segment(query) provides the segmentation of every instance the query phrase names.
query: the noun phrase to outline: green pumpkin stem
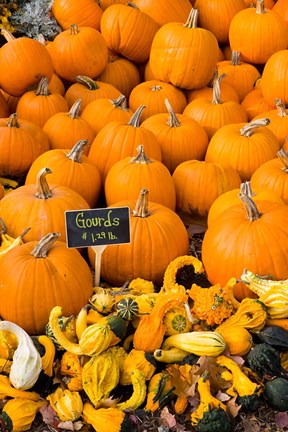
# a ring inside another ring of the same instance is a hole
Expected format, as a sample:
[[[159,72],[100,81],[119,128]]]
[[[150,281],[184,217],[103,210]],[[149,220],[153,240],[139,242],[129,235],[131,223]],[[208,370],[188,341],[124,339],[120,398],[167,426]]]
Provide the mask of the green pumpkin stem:
[[[254,133],[256,129],[261,127],[266,126],[270,124],[270,119],[268,118],[263,118],[251,122],[247,124],[243,127],[240,130],[240,134],[243,136],[250,137]]]
[[[88,140],[86,139],[82,139],[84,140],[79,140],[72,148],[68,154],[65,156],[71,160],[75,162],[80,163],[82,162],[82,156],[85,149],[88,144]]]
[[[75,79],[75,81],[81,84],[82,84],[90,90],[95,90],[99,89],[99,87],[96,82],[96,81],[91,78],[87,76],[81,75],[77,75]]]
[[[52,172],[49,168],[45,167],[39,171],[36,179],[36,183],[37,193],[36,191],[35,197],[39,198],[40,199],[46,199],[51,198],[52,194],[49,187],[46,179],[46,175],[52,173]]]
[[[44,237],[43,236],[40,240],[36,245],[32,251],[31,254],[32,255],[36,258],[46,258],[52,246],[59,237],[61,234],[57,232],[47,233]]]

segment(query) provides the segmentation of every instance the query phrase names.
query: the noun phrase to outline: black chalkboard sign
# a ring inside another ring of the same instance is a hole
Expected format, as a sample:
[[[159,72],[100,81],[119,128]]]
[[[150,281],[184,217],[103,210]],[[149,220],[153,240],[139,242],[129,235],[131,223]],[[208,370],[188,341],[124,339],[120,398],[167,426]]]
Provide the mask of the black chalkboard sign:
[[[109,208],[105,208],[84,210],[74,210],[65,212],[67,246],[73,248],[79,248],[91,246],[108,245],[115,244],[130,243],[130,218],[129,207],[114,207]]]

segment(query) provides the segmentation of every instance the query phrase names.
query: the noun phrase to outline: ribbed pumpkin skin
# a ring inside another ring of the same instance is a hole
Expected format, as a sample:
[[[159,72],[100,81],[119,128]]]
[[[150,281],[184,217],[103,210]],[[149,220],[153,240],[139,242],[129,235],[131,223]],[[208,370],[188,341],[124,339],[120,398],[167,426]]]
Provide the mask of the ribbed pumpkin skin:
[[[255,116],[253,119],[254,120],[261,118],[265,118],[263,117],[269,118],[270,122],[270,124],[266,126],[268,127],[267,128],[272,131],[278,140],[280,144],[281,148],[285,143],[288,135],[288,113],[286,109],[283,110],[283,114],[281,115],[278,109],[272,109],[268,111],[266,111]]]
[[[260,218],[251,222],[246,216],[246,212],[242,203],[232,207],[223,212],[211,226],[207,230],[204,236],[202,247],[202,259],[209,281],[213,284],[219,283],[223,287],[231,277],[240,278],[244,268],[251,269],[251,271],[260,275],[272,275],[277,279],[286,279],[288,276],[288,231],[287,226],[288,208],[282,204],[262,200],[257,202],[257,208],[261,214]]]
[[[210,30],[216,37],[219,43],[225,44],[229,43],[229,29],[232,18],[240,11],[246,8],[247,6],[243,0],[225,0],[220,2],[217,0],[210,0],[208,4],[206,0],[196,0],[194,6],[197,9],[199,9],[199,26],[206,29]]]
[[[12,237],[16,237],[20,235],[29,227],[32,229],[25,235],[25,241],[39,240],[45,235],[50,232],[61,232],[61,241],[66,242],[66,232],[64,211],[68,210],[89,209],[88,203],[75,191],[65,186],[55,185],[50,186],[52,197],[45,199],[35,197],[36,191],[36,184],[30,184],[19,187],[8,194],[0,201],[0,213],[7,227],[7,231]]]
[[[72,22],[70,28],[59,33],[49,45],[49,52],[51,56],[56,73],[62,78],[71,82],[75,79],[77,75],[85,75],[94,79],[104,70],[108,60],[108,49],[105,41],[101,33],[97,30],[91,27],[77,27]]]
[[[209,163],[204,161],[190,160],[182,163],[176,168],[172,176],[175,185],[176,193],[176,206],[178,210],[190,214],[206,217],[211,206],[215,199],[223,193],[229,190],[239,187],[241,182],[240,178],[236,171],[229,166],[215,163]]]
[[[218,59],[219,48],[217,39],[210,31],[197,27],[193,28],[186,27],[183,23],[171,22],[162,26],[157,32],[153,40],[151,48],[149,61],[152,72],[156,78],[165,82],[169,82],[178,87],[185,89],[196,89],[205,86],[212,79]]]
[[[87,157],[96,165],[100,173],[103,184],[109,171],[113,164],[128,156],[136,156],[138,144],[139,145],[143,144],[146,153],[151,159],[155,159],[161,162],[162,160],[161,147],[153,133],[145,128],[132,126],[118,121],[109,122],[109,123],[101,129],[92,143]]]
[[[20,119],[15,121],[7,118],[1,118],[0,121],[0,176],[6,176],[19,177],[27,173],[33,161],[42,153],[49,150],[49,142],[47,134],[37,125],[28,121]],[[9,126],[13,122],[15,126]]]
[[[273,159],[280,148],[280,144],[274,134],[264,126],[255,131],[251,136],[245,136],[240,134],[240,129],[245,126],[245,123],[237,123],[223,126],[215,133],[209,142],[205,158],[206,162],[223,163],[228,163],[237,171],[240,176],[242,181],[250,180],[252,175],[258,167],[268,160]]]
[[[21,37],[10,40],[3,45],[0,50],[0,68],[1,72],[0,77],[0,87],[9,94],[15,96],[20,96],[30,87],[38,84],[41,78],[45,76],[49,81],[52,77],[54,70],[52,60],[44,45],[34,39],[26,37]]]
[[[8,103],[4,96],[2,92],[0,92],[0,118],[7,118],[9,116],[10,112]]]
[[[135,163],[131,162],[131,157],[127,157],[117,162],[110,168],[105,181],[105,196],[107,205],[109,206],[123,200],[132,200],[137,199],[140,189],[146,187],[149,191],[150,201],[159,203],[173,210],[176,208],[176,196],[175,187],[169,171],[166,166],[159,161],[155,160],[150,163]]]
[[[129,101],[129,106],[134,112],[141,103],[146,107],[141,116],[141,121],[143,121],[155,114],[166,113],[167,109],[165,105],[165,99],[167,98],[172,107],[176,113],[182,113],[187,104],[187,101],[184,92],[170,83],[162,82],[156,79],[142,82],[135,87],[133,89],[130,94]]]
[[[173,0],[135,0],[133,3],[138,6],[140,10],[150,16],[161,26],[167,23],[172,22],[179,22],[184,23],[191,9],[191,3],[187,0],[178,0],[177,3]]]
[[[280,98],[286,105],[288,102],[288,88],[286,84],[288,77],[288,49],[284,49],[274,54],[269,58],[265,64],[262,75],[261,82],[261,88],[264,98],[269,104],[273,105],[275,98]]]
[[[127,206],[131,209],[130,229],[131,241],[129,244],[115,245],[109,245],[102,254],[101,263],[101,277],[113,286],[122,286],[125,281],[138,277],[155,282],[158,286],[162,286],[164,273],[166,268],[171,261],[178,256],[188,254],[188,235],[185,226],[177,214],[173,211],[160,204],[154,203],[149,203],[149,209],[150,215],[145,218],[132,216],[132,212],[135,208],[136,200],[131,201],[125,200],[108,207],[118,207]],[[91,265],[95,265],[95,255],[92,249],[88,248]]]
[[[182,114],[177,114],[177,118],[180,124],[174,127],[168,124],[169,116],[170,115],[163,113],[153,115],[144,121],[141,126],[153,132],[160,144],[162,156],[162,161],[172,174],[179,164],[187,160],[197,159],[202,160],[204,159],[208,144],[208,137],[203,127],[189,117]]]
[[[287,26],[284,20],[271,10],[264,7],[264,12],[260,13],[258,12],[261,8],[257,2],[255,8],[247,8],[237,13],[232,20],[229,29],[229,40],[232,51],[240,51],[242,60],[254,64],[265,64],[268,59],[275,53],[279,51],[287,48],[288,42],[288,37]]]
[[[150,16],[143,13],[138,9],[128,5],[118,4],[114,4],[105,10],[102,16],[100,26],[101,32],[109,50],[126,58],[137,63],[141,63],[148,60],[151,46],[154,37],[159,27],[156,23]]]
[[[63,30],[69,29],[70,25],[74,23],[80,26],[85,26],[94,28],[100,31],[100,22],[103,12],[101,8],[98,3],[93,0],[81,0],[81,3],[77,0],[53,0],[52,7],[52,14],[59,24]]]
[[[81,162],[77,162],[67,158],[68,150],[60,149],[53,149],[44,153],[33,162],[28,172],[25,180],[25,184],[35,184],[38,172],[45,167],[49,167],[52,172],[49,176],[49,184],[57,184],[71,188],[80,194],[87,202],[91,208],[95,207],[99,197],[101,188],[101,181],[99,172],[96,166],[83,154],[81,157]]]
[[[15,248],[1,258],[0,293],[1,297],[0,312],[2,319],[11,321],[19,325],[30,334],[44,334],[51,309],[58,304],[62,306],[64,316],[76,315],[87,302],[92,293],[93,286],[91,272],[86,262],[76,249],[68,249],[63,241],[56,241],[50,250],[46,258],[37,258],[30,254],[38,242],[32,241]]]
[[[263,96],[262,91],[260,87],[259,88],[257,87],[250,91],[244,98],[241,103],[246,112],[248,117],[248,121],[250,121],[260,114],[262,118],[262,113],[275,109],[275,104],[271,105],[268,104],[265,100]]]

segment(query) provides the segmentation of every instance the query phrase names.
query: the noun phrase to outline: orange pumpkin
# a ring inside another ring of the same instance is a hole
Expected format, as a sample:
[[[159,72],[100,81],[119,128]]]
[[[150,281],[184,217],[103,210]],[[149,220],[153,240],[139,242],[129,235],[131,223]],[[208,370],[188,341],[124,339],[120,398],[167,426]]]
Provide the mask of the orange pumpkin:
[[[165,100],[168,99],[171,106],[176,113],[182,113],[187,104],[187,101],[184,92],[180,89],[169,83],[161,81],[155,79],[155,80],[144,81],[139,84],[131,91],[129,99],[129,106],[134,112],[140,104],[146,107],[141,117],[142,121],[156,114],[162,113],[166,113],[167,111]]]
[[[133,3],[129,2],[126,5],[120,3],[112,5],[104,11],[101,20],[101,33],[106,43],[109,50],[114,53],[121,55],[131,61],[138,63],[144,62],[148,60],[151,46],[154,37],[159,27],[159,25],[148,15],[142,12]]]
[[[129,207],[131,213],[130,224],[130,244],[110,245],[102,252],[101,265],[101,277],[113,286],[122,286],[127,280],[139,277],[153,282],[159,286],[162,286],[164,273],[169,263],[178,256],[188,254],[188,236],[186,228],[179,216],[172,210],[160,204],[152,202],[148,202],[148,189],[142,189],[139,196],[138,200],[123,200],[109,207]],[[95,253],[91,248],[87,248],[91,265],[94,266],[95,262]]]
[[[81,195],[77,192],[68,187],[57,184],[49,186],[47,182],[46,175],[50,173],[50,169],[45,167],[39,171],[35,184],[28,184],[21,186],[5,195],[0,202],[0,213],[4,220],[9,234],[13,237],[19,236],[27,227],[31,227],[30,231],[25,235],[25,241],[40,240],[43,236],[49,232],[60,232],[62,241],[66,242],[65,211],[68,210],[89,209],[89,205]]]
[[[199,10],[192,8],[185,24],[174,21],[163,25],[157,32],[153,40],[151,48],[149,61],[152,72],[157,79],[167,82],[169,82],[178,87],[186,89],[196,89],[207,85],[212,78],[217,64],[219,52],[218,42],[214,34],[207,30],[197,26]]]
[[[10,112],[9,106],[7,101],[2,92],[0,92],[0,118],[4,118],[9,116]]]
[[[25,182],[26,185],[36,183],[38,172],[45,167],[49,167],[52,172],[50,175],[50,183],[69,187],[79,193],[87,202],[91,208],[95,208],[100,194],[101,186],[101,181],[99,172],[96,166],[83,153],[88,144],[88,140],[79,140],[72,148],[70,151],[62,149],[53,149],[44,153],[33,162],[27,174]]]
[[[48,119],[56,113],[68,111],[68,104],[64,97],[59,93],[53,93],[49,91],[48,86],[48,81],[46,77],[43,77],[40,81],[36,90],[31,90],[26,92],[20,97],[18,102],[16,111],[19,117],[19,118],[27,120],[36,124],[42,128]]]
[[[55,71],[61,78],[71,82],[79,75],[84,75],[93,78],[97,77],[104,70],[108,60],[108,49],[105,41],[101,33],[93,27],[79,27],[75,24],[71,23],[70,28],[59,33],[49,45],[49,52],[52,58]]]
[[[67,248],[65,243],[60,241],[59,233],[48,233],[38,241],[30,241],[14,248],[1,258],[0,267],[0,293],[1,297],[0,312],[2,319],[14,322],[31,335],[44,334],[51,310],[55,306],[61,305],[66,316],[76,315],[87,302],[92,294],[93,288],[92,276],[89,266],[76,249]]]
[[[288,230],[287,226],[288,206],[271,201],[261,200],[257,201],[257,206],[251,198],[244,194],[240,194],[239,204],[224,211],[206,231],[202,243],[202,261],[209,281],[213,284],[220,283],[223,287],[231,277],[240,278],[244,268],[248,268],[256,274],[265,275],[272,275],[277,279],[286,279],[288,275]],[[249,289],[244,283],[234,288],[234,294],[238,301],[250,295]]]
[[[66,90],[65,97],[70,109],[72,107],[76,100],[81,99],[81,110],[79,110],[78,114],[91,102],[99,98],[108,98],[113,99],[119,97],[121,93],[117,88],[110,84],[96,80],[96,81],[89,77],[80,75],[75,77],[75,82]]]
[[[63,30],[69,29],[70,25],[74,23],[80,26],[85,26],[94,28],[100,31],[100,22],[102,15],[103,11],[96,1],[92,0],[82,0],[80,4],[78,0],[53,0],[51,12],[54,17]]]
[[[285,105],[288,103],[288,89],[286,84],[288,77],[288,49],[284,49],[277,52],[272,55],[267,61],[264,66],[261,79],[261,88],[265,101],[271,105],[275,104],[275,99],[279,97]]]
[[[7,41],[2,46],[0,50],[0,68],[1,72],[0,77],[0,87],[7,93],[14,96],[20,96],[30,87],[38,84],[41,78],[45,76],[49,81],[52,77],[54,69],[52,60],[44,45],[35,39],[23,36],[23,37],[16,38],[6,30],[2,29],[1,33],[2,33]]]
[[[159,203],[173,210],[176,208],[176,198],[175,187],[170,172],[164,164],[154,159],[149,158],[144,151],[144,146],[140,144],[137,148],[138,154],[134,157],[127,157],[120,160],[111,167],[107,175],[105,182],[105,194],[106,202],[108,206],[112,205],[119,201],[126,200],[136,200],[139,194],[139,190],[144,187],[148,188],[150,196],[150,201]]]
[[[62,112],[59,112],[50,117],[45,123],[42,130],[46,133],[49,139],[50,149],[72,149],[75,143],[83,138],[88,140],[88,145],[85,149],[85,154],[88,154],[88,149],[95,137],[95,133],[93,129],[86,121],[80,117],[81,103],[81,99],[77,99],[68,112],[68,108]]]
[[[269,105],[265,100],[260,86],[256,87],[258,88],[255,88],[248,93],[244,98],[241,103],[247,114],[248,120],[249,122],[257,116],[268,111],[275,109],[275,105]],[[264,113],[262,117],[265,117]]]
[[[273,12],[275,12],[284,19],[284,21],[288,23],[288,13],[287,4],[285,0],[278,0],[273,4],[272,8]]]
[[[237,123],[222,126],[213,136],[209,142],[205,158],[206,162],[222,163],[226,163],[233,167],[237,171],[240,176],[242,181],[250,180],[252,175],[258,167],[268,160],[273,159],[280,148],[279,142],[273,132],[265,127],[271,120],[264,118],[247,123]]]
[[[103,184],[110,169],[116,162],[128,156],[130,157],[138,154],[136,149],[141,143],[145,148],[148,155],[153,159],[160,161],[162,160],[161,147],[153,133],[153,132],[140,126],[140,117],[142,112],[145,107],[141,104],[127,123],[115,120],[115,121],[107,123],[98,133],[92,143],[88,156],[91,161],[95,163],[100,173]]]
[[[247,115],[240,103],[230,100],[223,101],[221,95],[220,82],[224,76],[221,75],[213,81],[213,91],[211,99],[201,97],[195,99],[186,106],[183,112],[183,114],[193,119],[203,127],[207,134],[209,140],[211,139],[215,132],[223,126],[227,124],[243,122],[247,121]]]
[[[209,209],[216,198],[226,191],[240,187],[241,180],[235,169],[228,165],[195,160],[188,160],[178,165],[172,176],[175,185],[176,193],[176,207],[178,211],[195,216],[207,217]],[[209,195],[207,192],[209,189]]]
[[[218,71],[219,75],[225,74],[225,75],[222,81],[231,85],[238,92],[241,102],[248,93],[253,90],[256,82],[260,77],[260,73],[255,65],[250,64],[241,60],[239,51],[232,51],[230,60],[224,60],[217,63]]]
[[[249,63],[256,64],[265,64],[268,59],[275,53],[288,47],[288,38],[287,25],[281,16],[272,10],[265,7],[264,0],[256,0],[256,8],[247,8],[240,11],[234,16],[230,24],[229,31],[229,41],[232,51],[240,51],[242,60]]]
[[[184,23],[191,9],[191,3],[187,0],[178,0],[176,4],[174,0],[134,0],[134,4],[143,12],[150,16],[161,26],[167,23],[174,22],[179,22]]]
[[[152,115],[143,122],[141,126],[153,132],[160,144],[163,164],[169,169],[171,174],[179,164],[187,160],[197,159],[202,160],[204,159],[208,144],[208,137],[203,127],[191,118],[183,114],[176,114],[171,105],[168,99],[166,99],[165,103],[168,113],[161,113]]]
[[[98,3],[100,7],[104,10],[106,9],[110,6],[116,3],[126,4],[128,2],[125,0],[98,0]]]
[[[49,149],[49,140],[47,134],[37,125],[26,120],[18,119],[16,112],[8,118],[1,118],[0,121],[0,176],[6,176],[19,177],[26,175],[33,161],[41,154]]]

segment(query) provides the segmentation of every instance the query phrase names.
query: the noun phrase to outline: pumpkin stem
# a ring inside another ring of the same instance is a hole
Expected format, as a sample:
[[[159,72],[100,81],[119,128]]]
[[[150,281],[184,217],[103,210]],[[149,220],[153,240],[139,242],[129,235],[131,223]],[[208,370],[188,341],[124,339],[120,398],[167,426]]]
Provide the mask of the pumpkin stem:
[[[48,83],[48,77],[42,77],[35,92],[36,96],[47,96],[52,93],[48,90],[49,81]]]
[[[0,216],[0,224],[1,226],[0,231],[0,235],[5,234],[7,232],[7,228],[2,218]]]
[[[244,206],[246,213],[246,219],[252,222],[256,220],[260,219],[260,218],[262,214],[259,212],[257,207],[253,199],[244,193],[240,191],[239,195],[238,195]]]
[[[79,114],[81,107],[82,101],[81,99],[77,99],[74,103],[70,109],[68,113],[68,117],[69,117],[73,119],[79,118]]]
[[[15,39],[16,39],[12,34],[12,33],[7,30],[3,28],[1,30],[1,35],[5,38],[6,42],[9,42]]]
[[[270,119],[268,118],[262,118],[264,119],[259,119],[251,122],[247,124],[243,127],[240,130],[240,135],[244,136],[249,137],[254,134],[255,129],[259,128],[260,127],[266,126],[270,124]]]
[[[180,123],[177,117],[175,112],[172,107],[168,99],[166,98],[164,102],[166,107],[169,114],[169,118],[167,124],[168,126],[173,127],[179,127],[180,125]]]
[[[277,98],[275,100],[275,105],[276,107],[278,112],[277,113],[280,117],[284,117],[287,116],[286,108],[285,105],[281,99]]]
[[[46,199],[51,198],[52,194],[49,187],[46,179],[46,175],[53,172],[48,168],[46,167],[39,171],[36,180],[36,185],[37,191],[35,195],[37,198],[42,199]]]
[[[128,123],[128,125],[138,128],[137,127],[141,126],[140,125],[140,118],[143,111],[146,107],[145,105],[140,105],[136,111],[134,113],[130,119]]]
[[[132,212],[133,216],[145,218],[145,217],[149,216],[150,213],[148,209],[148,199],[149,193],[148,189],[142,188],[140,192],[140,194],[137,200],[135,209]]]
[[[288,172],[288,152],[283,148],[276,153],[277,156],[281,161],[284,164],[283,171]]]
[[[79,31],[77,24],[71,24],[70,29],[70,35],[75,35],[80,32]]]
[[[240,188],[240,192],[241,192],[249,196],[250,197],[252,197],[256,195],[252,190],[250,181],[246,181],[242,183],[241,182]]]
[[[99,89],[99,87],[96,82],[96,81],[91,78],[87,76],[81,75],[77,75],[75,79],[75,81],[79,83],[84,85],[85,86],[90,90],[95,90]]]
[[[213,87],[212,85],[213,91],[212,100],[212,104],[221,104],[223,103],[221,97],[220,83],[222,80],[226,75],[227,74],[221,74],[221,75],[213,80]]]
[[[37,35],[35,39],[43,45],[46,46],[46,41],[44,35],[43,37],[43,33],[42,35],[41,33]]]
[[[264,0],[257,0],[256,3],[256,14],[262,14],[266,13],[265,5],[264,4]]]
[[[14,127],[19,128],[20,126],[19,122],[18,121],[18,114],[16,113],[12,113],[14,114],[11,114],[9,118],[7,123],[7,127]]]
[[[110,100],[113,105],[117,108],[120,108],[124,110],[128,110],[127,103],[127,99],[125,95],[121,94],[118,98]]]
[[[144,151],[144,147],[141,143],[137,148],[138,154],[134,157],[130,159],[130,163],[146,164],[155,162],[155,161],[147,157]]]
[[[82,140],[80,140],[74,145],[70,151],[66,156],[71,160],[75,162],[80,163],[82,162],[82,155],[85,149],[88,144],[88,140],[86,139]]]
[[[162,89],[163,88],[159,85],[155,85],[151,87],[151,91],[161,91]]]
[[[132,2],[127,2],[126,5],[127,6],[131,7],[135,9],[139,10],[139,7],[135,4]]]
[[[233,66],[237,66],[240,65],[240,52],[236,51],[232,51],[231,58],[231,63]]]
[[[189,15],[186,22],[185,22],[184,26],[188,28],[197,28],[198,21],[199,11],[198,9],[192,8],[190,11]]]
[[[31,254],[32,255],[36,258],[46,258],[52,246],[59,237],[61,234],[57,232],[47,233],[44,237],[43,236],[40,240],[36,245],[32,251]]]

